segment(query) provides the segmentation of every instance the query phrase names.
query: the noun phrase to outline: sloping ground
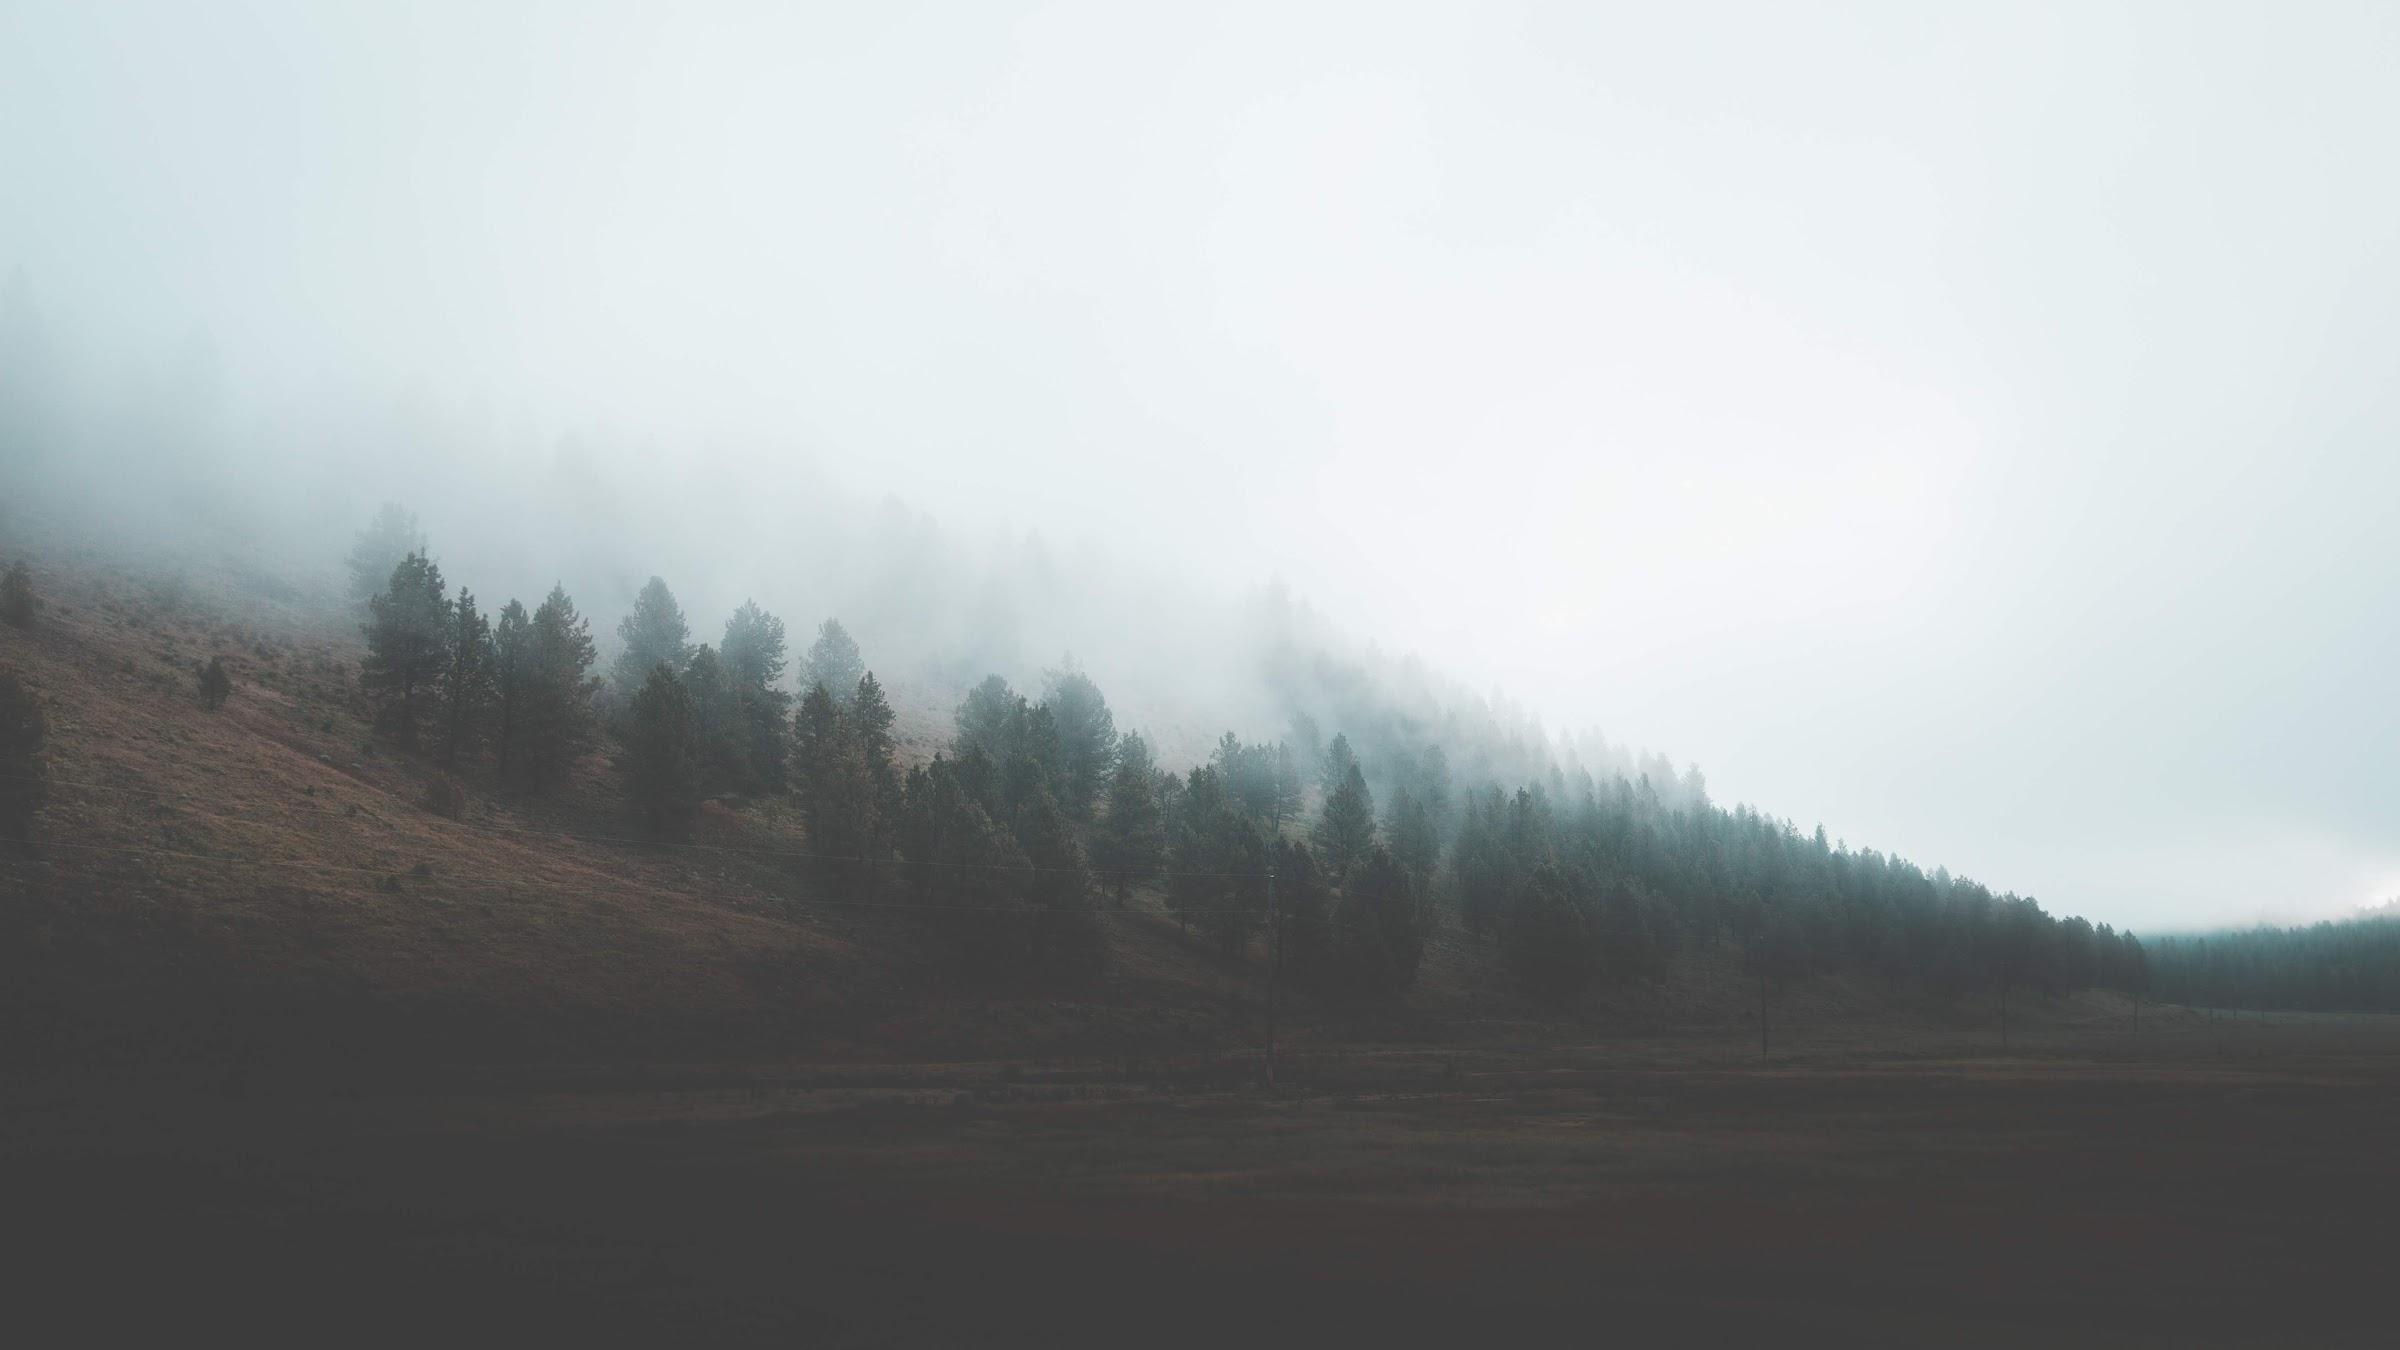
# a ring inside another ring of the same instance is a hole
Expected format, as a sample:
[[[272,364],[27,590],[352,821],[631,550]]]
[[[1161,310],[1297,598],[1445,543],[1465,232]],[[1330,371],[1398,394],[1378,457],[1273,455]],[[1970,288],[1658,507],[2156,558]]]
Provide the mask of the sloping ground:
[[[585,764],[558,800],[520,804],[470,775],[470,810],[457,822],[426,809],[431,767],[375,747],[354,694],[356,643],[315,607],[279,605],[200,585],[158,586],[104,570],[43,570],[47,608],[32,633],[10,630],[0,651],[40,691],[50,722],[51,803],[39,826],[43,862],[5,869],[25,953],[76,1004],[141,1001],[190,985],[370,1003],[511,1011],[534,1021],[672,1009],[682,1019],[741,1018],[802,988],[841,984],[863,965],[839,925],[793,923],[769,888],[776,869],[732,869],[712,852],[570,842],[562,832],[632,837],[603,805],[611,794],[600,762]],[[195,673],[214,655],[235,679],[233,698],[215,713],[198,706]],[[712,812],[708,834],[739,843],[753,831]]]
[[[689,846],[645,843],[601,754],[580,765],[562,791],[535,798],[500,790],[482,764],[460,770],[470,803],[458,821],[427,808],[434,766],[375,743],[356,686],[358,627],[346,604],[234,563],[184,569],[169,580],[59,550],[35,569],[46,607],[31,632],[0,627],[0,656],[34,684],[49,714],[51,803],[40,822],[41,860],[0,864],[11,1043],[87,1060],[95,1027],[128,1045],[164,1042],[187,1052],[298,1042],[332,1057],[544,1055],[1141,1054],[1261,1043],[1266,1002],[1264,952],[1229,966],[1143,895],[1106,917],[1110,974],[1095,988],[1034,996],[955,987],[920,955],[918,914],[897,887],[824,876],[786,802],[711,803]],[[1562,1024],[1514,1000],[1491,945],[1450,928],[1436,934],[1417,989],[1404,1007],[1349,1008],[1285,999],[1291,1042],[1553,1036]],[[1699,951],[1662,982],[1604,987],[1562,1025],[1626,1034],[1705,1028],[1755,1035],[1755,995],[1725,952]],[[1779,1017],[1821,1021],[1894,1006],[1884,991],[1823,981],[1779,996]],[[900,681],[910,753],[929,756],[946,714]],[[221,711],[199,706],[196,675],[212,656],[226,662],[235,691]],[[1923,1017],[1955,1020],[1981,1011],[1911,1005]]]
[[[501,790],[484,763],[459,769],[470,802],[458,821],[429,809],[436,766],[377,743],[356,686],[357,620],[336,597],[304,594],[239,567],[187,568],[167,578],[72,554],[36,567],[44,609],[33,630],[0,629],[0,656],[33,684],[49,718],[50,804],[38,823],[39,861],[0,864],[17,1030],[39,1042],[63,1023],[148,1033],[163,1025],[202,1041],[315,1039],[337,1054],[410,1045],[441,1054],[576,1048],[669,1053],[961,1047],[1216,1041],[1263,992],[1257,969],[1226,969],[1161,914],[1152,895],[1109,917],[1111,975],[1099,988],[1028,1000],[948,987],[920,955],[915,914],[896,887],[822,876],[787,802],[710,803],[689,845],[651,844],[628,813],[603,753],[585,760],[561,790],[537,797]],[[903,704],[904,754],[929,758],[947,712]],[[213,656],[226,663],[235,691],[221,711],[200,707],[197,674]]]

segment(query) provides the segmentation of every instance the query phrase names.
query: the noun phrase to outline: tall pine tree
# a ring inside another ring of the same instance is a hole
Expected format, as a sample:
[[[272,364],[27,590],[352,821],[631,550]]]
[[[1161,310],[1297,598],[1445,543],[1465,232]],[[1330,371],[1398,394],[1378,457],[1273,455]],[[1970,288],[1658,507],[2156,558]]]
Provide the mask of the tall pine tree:
[[[802,680],[803,686],[822,685],[837,703],[846,703],[866,669],[859,647],[838,619],[828,618],[823,623],[805,658]]]
[[[359,681],[376,708],[378,726],[404,747],[414,748],[420,722],[429,719],[434,711],[439,679],[447,664],[451,607],[438,566],[420,553],[409,553],[392,569],[385,592],[370,598],[370,620],[364,627],[368,652],[361,665]]]
[[[617,627],[621,649],[612,666],[611,679],[619,697],[628,699],[645,685],[652,670],[662,664],[679,679],[691,657],[689,626],[676,600],[662,578],[652,576],[638,595],[632,610]]]
[[[701,796],[700,770],[694,711],[690,697],[678,678],[661,662],[633,698],[628,711],[625,751],[618,764],[627,776],[629,795],[644,815],[650,831],[661,838],[678,838],[687,831]]]
[[[1061,744],[1061,761],[1057,789],[1057,800],[1073,820],[1089,821],[1114,765],[1118,739],[1112,714],[1096,683],[1070,663],[1065,669],[1049,672],[1044,701],[1051,710]]]
[[[730,677],[740,686],[762,692],[776,689],[787,665],[785,626],[781,620],[747,599],[728,620],[718,653]]]
[[[1118,762],[1109,782],[1105,808],[1095,828],[1093,853],[1117,904],[1122,908],[1134,887],[1156,877],[1163,865],[1167,846],[1165,822],[1159,798],[1159,776],[1145,738],[1130,732],[1119,743]]]
[[[1351,758],[1345,776],[1327,795],[1322,814],[1311,835],[1319,863],[1330,878],[1342,881],[1375,844],[1376,832],[1373,803],[1358,764]],[[1346,749],[1346,743],[1338,735],[1335,744]]]
[[[596,727],[592,700],[598,686],[589,673],[597,654],[588,626],[561,585],[553,588],[528,622],[525,688],[526,704],[520,715],[521,765],[526,780],[537,788],[555,785],[593,744]]]
[[[447,660],[440,676],[438,694],[442,734],[441,762],[446,766],[454,766],[462,752],[472,751],[485,736],[497,691],[497,655],[490,626],[479,610],[471,592],[462,586],[451,613]]]
[[[493,635],[493,680],[492,737],[498,773],[503,780],[509,779],[513,757],[522,746],[525,714],[531,703],[530,679],[532,666],[531,618],[520,601],[511,598],[500,613]]]

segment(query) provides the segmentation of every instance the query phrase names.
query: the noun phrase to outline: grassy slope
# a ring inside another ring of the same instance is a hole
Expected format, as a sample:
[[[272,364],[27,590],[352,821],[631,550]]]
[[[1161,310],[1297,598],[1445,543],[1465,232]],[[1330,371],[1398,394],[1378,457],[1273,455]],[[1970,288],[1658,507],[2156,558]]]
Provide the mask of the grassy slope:
[[[909,916],[875,908],[858,885],[831,883],[794,857],[807,843],[784,803],[710,804],[689,848],[643,844],[601,754],[580,765],[563,791],[534,799],[498,790],[485,765],[462,770],[470,809],[457,823],[424,808],[433,766],[374,744],[356,688],[357,622],[340,601],[230,566],[164,583],[90,555],[40,559],[41,622],[29,633],[0,628],[0,653],[37,687],[51,718],[52,801],[41,823],[44,861],[0,867],[20,1020],[164,1024],[212,1045],[272,1035],[343,1055],[406,1046],[441,1054],[547,1051],[669,1054],[1139,1052],[1189,1045],[1255,1043],[1264,1013],[1264,961],[1229,968],[1166,918],[1150,895],[1108,920],[1112,973],[1099,989],[1017,998],[948,987],[918,958]],[[1487,946],[1448,930],[1438,935],[1408,1008],[1368,1011],[1292,1006],[1296,1039],[1535,1034],[1536,1017],[1506,993]],[[1619,1031],[1737,1027],[1753,1014],[1750,993],[1721,954],[1700,954],[1662,985],[1600,990],[1572,1021]],[[1825,983],[1792,993],[1790,1017],[1821,1017],[1882,1000],[1875,992]],[[903,682],[900,724],[908,754],[929,755],[945,719]],[[212,655],[225,660],[236,690],[221,712],[198,707],[195,675]]]

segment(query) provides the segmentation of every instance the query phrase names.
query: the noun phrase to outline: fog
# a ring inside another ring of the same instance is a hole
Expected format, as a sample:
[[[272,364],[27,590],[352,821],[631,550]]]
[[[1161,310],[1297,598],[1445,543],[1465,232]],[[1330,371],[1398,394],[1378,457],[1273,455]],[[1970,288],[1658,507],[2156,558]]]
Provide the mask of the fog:
[[[2392,672],[2400,666],[2400,327],[2400,21],[2388,7],[1998,6],[1944,17],[1914,7],[1206,6],[1175,17],[1128,6],[12,5],[0,10],[0,463],[14,494],[135,541],[239,545],[322,575],[382,500],[416,509],[447,572],[492,601],[566,580],[604,635],[649,574],[667,576],[705,639],[751,595],[802,633],[833,612],[928,695],[987,666],[1028,681],[1073,651],[1135,724],[1197,749],[1222,724],[1273,735],[1289,701],[1258,685],[1256,653],[1291,634],[1527,737],[1589,729],[1702,766],[1712,795],[2142,930],[2330,915],[2400,893],[2400,730]]]

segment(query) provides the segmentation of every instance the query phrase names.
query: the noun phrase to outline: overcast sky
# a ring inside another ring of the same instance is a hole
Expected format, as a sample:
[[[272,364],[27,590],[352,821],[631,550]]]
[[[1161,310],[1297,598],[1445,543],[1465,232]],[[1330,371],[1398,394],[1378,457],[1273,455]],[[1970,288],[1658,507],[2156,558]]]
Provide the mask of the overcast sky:
[[[138,346],[207,331],[230,378],[265,403],[408,394],[523,428],[527,444],[606,427],[673,452],[706,441],[966,521],[1003,519],[1237,589],[1277,575],[1355,630],[1541,710],[1702,764],[1715,793],[2037,897],[2053,908],[2143,927],[2327,915],[2400,891],[2400,8],[2389,5],[1396,5],[144,5],[0,3],[0,271],[21,264],[49,314]]]

